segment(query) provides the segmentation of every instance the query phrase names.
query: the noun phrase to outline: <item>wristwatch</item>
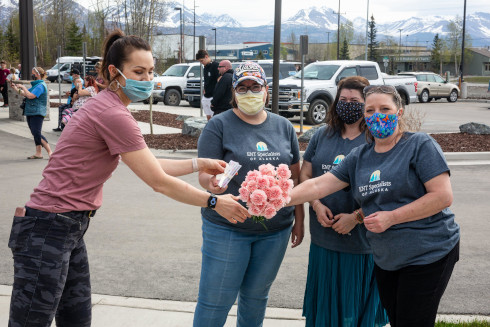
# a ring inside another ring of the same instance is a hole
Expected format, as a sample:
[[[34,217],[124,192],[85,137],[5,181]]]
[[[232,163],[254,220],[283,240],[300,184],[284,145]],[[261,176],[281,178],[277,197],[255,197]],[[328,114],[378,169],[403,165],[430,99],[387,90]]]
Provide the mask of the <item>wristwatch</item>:
[[[211,194],[208,199],[207,203],[207,207],[214,210],[216,206],[218,198],[217,197],[215,194],[211,193]]]

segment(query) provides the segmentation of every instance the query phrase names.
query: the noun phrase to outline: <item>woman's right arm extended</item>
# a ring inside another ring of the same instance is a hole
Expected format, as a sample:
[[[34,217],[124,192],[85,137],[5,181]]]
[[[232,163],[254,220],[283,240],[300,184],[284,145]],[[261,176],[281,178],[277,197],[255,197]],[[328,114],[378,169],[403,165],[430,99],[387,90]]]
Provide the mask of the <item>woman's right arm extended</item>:
[[[180,202],[201,207],[206,207],[209,193],[202,191],[179,179],[171,176],[165,173],[158,161],[146,146],[146,148],[139,150],[121,154],[123,162],[128,165],[131,170],[148,185],[158,192]],[[242,222],[250,216],[246,208],[245,208],[236,201],[239,198],[228,194],[227,195],[219,196],[215,210],[222,216],[232,223]]]
[[[329,172],[327,173],[315,178],[309,179],[301,183],[297,186],[293,188],[291,195],[291,201],[286,205],[290,206],[300,204],[322,198],[344,188],[348,186],[349,184],[340,180],[331,173]]]

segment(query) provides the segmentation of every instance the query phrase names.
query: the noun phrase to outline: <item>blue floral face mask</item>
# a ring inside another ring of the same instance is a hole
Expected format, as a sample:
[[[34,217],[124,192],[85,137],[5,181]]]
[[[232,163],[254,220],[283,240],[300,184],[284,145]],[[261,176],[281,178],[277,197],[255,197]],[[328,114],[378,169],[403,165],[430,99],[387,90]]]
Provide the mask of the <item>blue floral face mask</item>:
[[[397,127],[398,119],[398,114],[386,114],[376,113],[371,116],[365,118],[366,124],[368,128],[372,135],[376,138],[383,139],[388,137],[392,135]]]
[[[139,81],[131,79],[127,79],[123,73],[118,69],[116,70],[123,76],[126,81],[125,87],[118,83],[122,90],[125,94],[132,102],[136,102],[144,100],[150,97],[153,90],[154,85],[153,81]]]
[[[363,117],[364,103],[358,102],[347,102],[339,100],[336,107],[336,111],[342,121],[347,124],[353,124]]]

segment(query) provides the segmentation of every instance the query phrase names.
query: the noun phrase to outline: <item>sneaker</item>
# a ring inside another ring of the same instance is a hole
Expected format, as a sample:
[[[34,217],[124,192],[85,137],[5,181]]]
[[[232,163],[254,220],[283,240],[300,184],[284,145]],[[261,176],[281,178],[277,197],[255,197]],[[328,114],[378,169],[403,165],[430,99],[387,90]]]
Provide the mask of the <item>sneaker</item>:
[[[7,104],[5,104],[1,107],[8,107],[10,105]]]
[[[62,130],[62,129],[58,127],[59,128],[54,128],[53,131],[57,132],[61,132]]]

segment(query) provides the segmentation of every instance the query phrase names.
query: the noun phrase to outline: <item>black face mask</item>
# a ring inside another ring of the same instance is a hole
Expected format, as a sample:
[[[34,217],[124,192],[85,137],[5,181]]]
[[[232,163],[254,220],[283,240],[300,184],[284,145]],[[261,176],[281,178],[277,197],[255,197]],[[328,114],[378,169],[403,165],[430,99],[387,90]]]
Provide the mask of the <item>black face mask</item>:
[[[363,116],[364,108],[364,103],[356,102],[352,102],[338,101],[336,108],[336,111],[342,121],[347,124],[352,124],[358,121]]]
[[[37,80],[36,75],[32,74],[31,77],[33,80]]]

